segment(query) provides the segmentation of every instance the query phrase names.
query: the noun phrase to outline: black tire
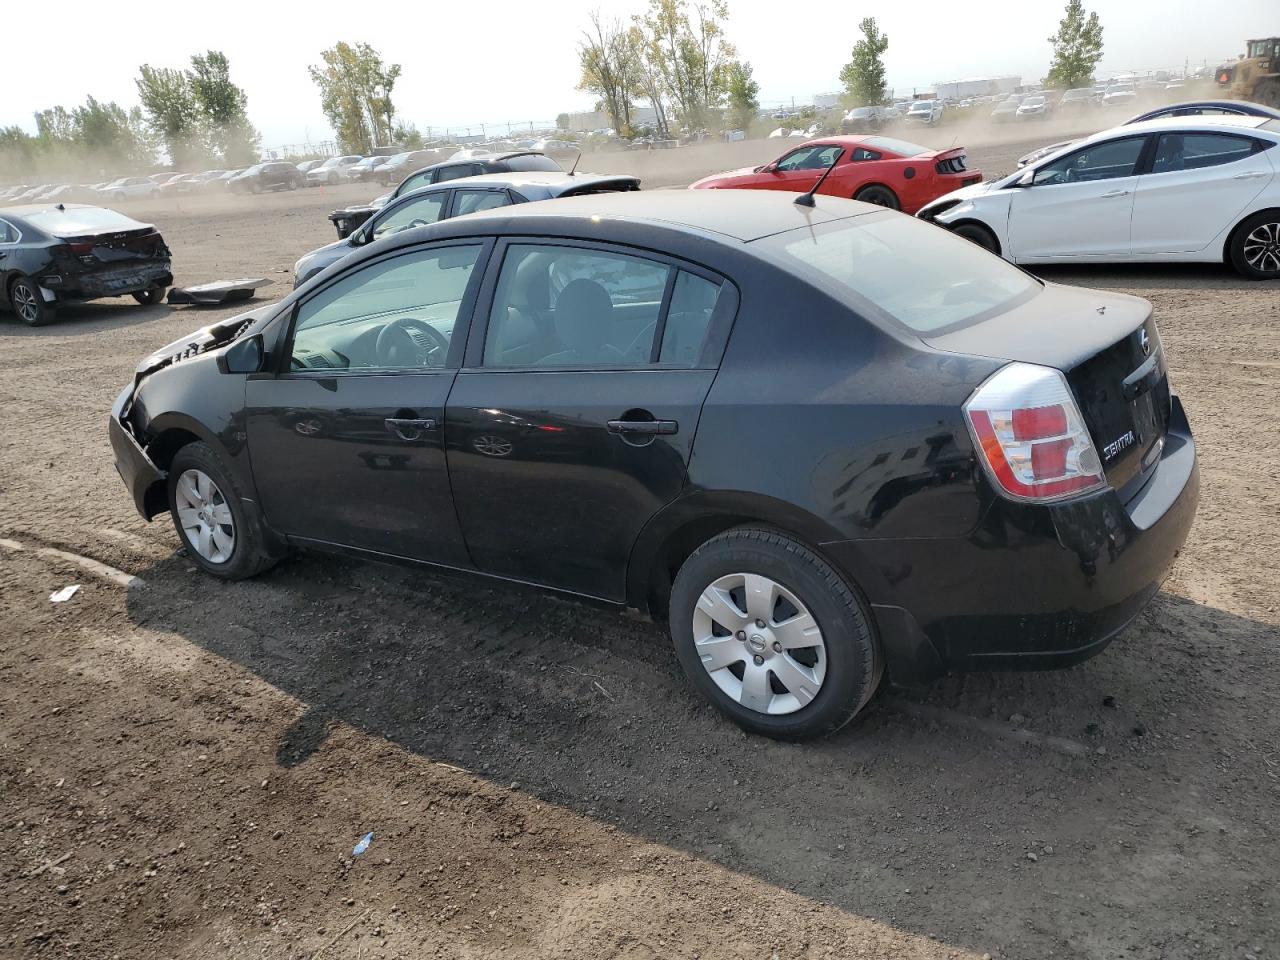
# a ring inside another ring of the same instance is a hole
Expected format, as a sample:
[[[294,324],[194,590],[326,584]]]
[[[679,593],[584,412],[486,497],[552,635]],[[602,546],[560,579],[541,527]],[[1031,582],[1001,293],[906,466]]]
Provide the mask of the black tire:
[[[251,517],[244,503],[241,489],[217,452],[206,443],[197,441],[181,447],[171,460],[167,480],[168,501],[175,528],[189,558],[207,572],[222,579],[237,580],[251,577],[273,566],[276,560],[264,547],[256,514]],[[192,469],[199,470],[208,476],[216,486],[231,514],[235,542],[228,558],[222,562],[213,562],[204,556],[191,541],[179,518],[176,499],[178,483],[185,472]]]
[[[951,231],[957,236],[968,240],[996,255],[1000,255],[1000,245],[993,232],[984,225],[974,222],[963,222],[955,226]]]
[[[135,291],[131,295],[140,305],[153,305],[161,302],[165,296],[166,288],[159,285],[154,285],[142,291]]]
[[[22,322],[31,327],[45,326],[55,321],[57,313],[56,306],[45,301],[37,285],[29,277],[18,277],[9,287],[9,300],[11,307]]]
[[[1233,267],[1246,278],[1257,280],[1271,280],[1280,279],[1280,210],[1270,210],[1253,215],[1241,223],[1233,233],[1229,246],[1229,258]]]
[[[862,188],[852,199],[896,210],[901,210],[899,198],[890,188],[880,185],[873,185]]]
[[[1274,109],[1280,109],[1280,78],[1272,78],[1262,83],[1255,89],[1253,98],[1256,102]]]
[[[781,532],[765,528],[738,527],[708,540],[686,559],[674,581],[670,604],[670,626],[675,652],[690,682],[719,710],[747,730],[777,739],[798,740],[830,734],[842,728],[862,709],[876,691],[883,673],[883,658],[871,629],[869,614],[851,588],[826,561],[804,545]],[[826,674],[814,700],[791,713],[772,715],[746,708],[723,691],[703,666],[695,644],[693,622],[695,608],[703,591],[718,579],[736,573],[762,574],[788,589],[807,607],[821,630],[826,650]]]

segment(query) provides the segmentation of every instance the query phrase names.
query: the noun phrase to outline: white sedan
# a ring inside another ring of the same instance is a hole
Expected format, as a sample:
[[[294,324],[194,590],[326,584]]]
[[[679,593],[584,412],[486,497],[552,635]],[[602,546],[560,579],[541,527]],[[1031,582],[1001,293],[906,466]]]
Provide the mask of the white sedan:
[[[1034,162],[1006,178],[962,188],[925,205],[917,215],[980,244],[1018,264],[1170,261],[1231,263],[1245,277],[1280,280],[1280,120],[1250,117],[1201,115],[1143,121],[1103,131]]]

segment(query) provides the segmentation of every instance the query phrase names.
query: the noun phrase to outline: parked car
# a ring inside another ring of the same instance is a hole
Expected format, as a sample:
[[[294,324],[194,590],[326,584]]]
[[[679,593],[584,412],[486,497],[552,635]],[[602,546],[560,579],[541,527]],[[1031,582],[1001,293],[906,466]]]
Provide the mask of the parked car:
[[[840,128],[842,134],[871,133],[878,132],[888,121],[884,108],[879,106],[865,106],[852,109],[846,112],[841,119]]]
[[[362,159],[356,163],[351,165],[345,169],[345,179],[355,182],[370,180],[378,180],[378,169],[387,164],[390,158],[386,156],[370,156]]]
[[[346,155],[326,159],[319,165],[307,172],[305,182],[306,186],[336,185],[344,180],[346,169],[363,159],[360,155]]]
[[[227,180],[227,188],[233,192],[250,193],[258,194],[264,191],[285,189],[295,190],[303,184],[303,175],[299,173],[295,165],[284,161],[268,161],[251,166]]]
[[[995,104],[990,114],[990,118],[994,123],[1009,122],[1016,120],[1018,109],[1021,103],[1022,97],[1017,95],[1012,95],[1007,98]]]
[[[1049,115],[1049,103],[1047,97],[1041,94],[1036,94],[1024,98],[1018,107],[1015,116],[1016,120],[1047,119]]]
[[[944,113],[945,105],[941,100],[917,100],[913,101],[904,118],[906,123],[911,124],[933,126],[940,122]]]
[[[161,196],[170,196],[188,194],[195,192],[204,186],[205,180],[204,175],[197,173],[184,174],[174,178],[161,185],[159,189]]]
[[[296,168],[300,173],[305,175],[323,163],[324,159],[311,159],[302,161],[296,164]]]
[[[514,205],[383,238],[280,302],[196,331],[144,359],[113,405],[108,426],[119,474],[144,518],[169,512],[192,565],[225,580],[256,575],[297,546],[441,566],[588,597],[665,619],[688,681],[721,711],[752,732],[793,740],[838,730],[869,700],[883,677],[912,684],[949,670],[1062,667],[1098,653],[1153,597],[1190,529],[1199,493],[1195,448],[1182,406],[1172,394],[1151,305],[1131,296],[1047,284],[950,234],[891,211],[828,196],[809,209],[775,193],[648,191]],[[752,457],[764,437],[775,455]]]
[[[1137,99],[1137,91],[1135,85],[1130,82],[1122,82],[1108,85],[1102,99],[1102,105],[1109,108],[1116,107],[1130,107]]]
[[[964,148],[936,150],[894,138],[879,136],[843,136],[817,139],[794,147],[771,163],[712,175],[695,182],[689,189],[737,189],[776,190],[800,193],[810,190],[829,167],[831,171],[818,190],[822,194],[851,198],[912,213],[928,202],[963,185],[982,182],[982,172],[969,169]]]
[[[343,239],[308,253],[294,264],[295,287],[301,285],[326,267],[365,245],[402,230],[431,224],[440,220],[516,203],[606,192],[639,190],[639,178],[623,175],[567,174],[563,172],[532,172],[481,176],[447,181],[409,191],[374,212],[369,219]]]
[[[159,196],[159,188],[156,182],[146,177],[123,177],[109,183],[98,191],[106,198],[117,202],[122,200],[142,197],[153,198]]]
[[[172,280],[170,253],[156,227],[132,219],[112,210],[84,204],[63,203],[0,206],[0,296],[24,323],[35,327],[55,321],[58,304],[131,294],[141,304],[159,303]]]
[[[564,172],[555,160],[539,152],[518,151],[501,155],[488,155],[457,159],[431,164],[416,171],[403,179],[393,192],[374,199],[370,204],[354,206],[334,211],[328,217],[337,230],[339,239],[344,238],[372,215],[374,211],[399,196],[423,186],[454,179],[491,174],[543,171],[548,172]]]
[[[535,143],[532,150],[541,153],[558,161],[563,161],[571,164],[582,154],[581,146],[575,142],[553,138],[542,138]]]
[[[1067,114],[1072,114],[1090,111],[1096,104],[1093,88],[1089,87],[1070,89],[1065,91],[1058,103],[1058,111]]]
[[[1085,139],[1063,151],[1030,164],[1005,179],[960,190],[926,205],[918,214],[1018,263],[1163,261],[1231,263],[1244,276],[1256,279],[1280,279],[1280,120],[1208,115],[1158,119],[1119,126]]]
[[[1238,116],[1250,116],[1280,120],[1280,111],[1263,105],[1244,101],[1204,100],[1174,103],[1139,114],[1126,121],[1127,125],[1149,120],[1170,117],[1211,115]],[[1020,157],[1017,163],[1020,167],[1057,152],[1079,141],[1075,140],[1065,140],[1038,149]]]
[[[439,162],[443,159],[438,150],[415,150],[397,154],[389,158],[388,162],[377,169],[375,179],[386,187],[398,183],[412,173],[431,164]]]

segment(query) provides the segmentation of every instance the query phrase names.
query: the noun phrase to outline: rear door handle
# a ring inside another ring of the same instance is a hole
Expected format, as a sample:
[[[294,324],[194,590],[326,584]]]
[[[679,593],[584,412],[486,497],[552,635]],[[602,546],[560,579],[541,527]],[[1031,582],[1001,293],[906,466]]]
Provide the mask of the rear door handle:
[[[647,420],[641,421],[611,420],[607,422],[608,431],[615,434],[672,435],[678,433],[678,422],[673,420]]]
[[[403,441],[412,442],[421,439],[422,432],[436,430],[436,421],[432,419],[386,418],[384,424],[387,430]]]
[[[1100,199],[1106,199],[1122,197],[1128,195],[1129,191],[1127,190],[1116,190],[1101,195]]]
[[[1235,175],[1233,179],[1240,180],[1247,180],[1267,176],[1266,172],[1257,171],[1252,172],[1248,172]]]

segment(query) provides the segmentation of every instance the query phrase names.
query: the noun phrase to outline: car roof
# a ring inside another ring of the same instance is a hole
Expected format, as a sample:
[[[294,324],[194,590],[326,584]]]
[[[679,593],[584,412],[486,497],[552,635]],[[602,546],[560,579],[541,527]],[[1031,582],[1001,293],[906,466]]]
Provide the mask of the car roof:
[[[558,228],[599,235],[599,223],[605,220],[704,237],[709,235],[744,243],[781,232],[875,212],[881,208],[856,201],[822,196],[813,208],[794,203],[795,194],[772,191],[736,190],[678,190],[672,189],[591,194],[496,208],[441,222],[428,229],[442,233],[488,232],[475,227],[492,224],[495,232],[519,232],[526,227],[530,232],[554,235]]]
[[[1117,132],[1136,133],[1158,131],[1175,131],[1214,128],[1222,128],[1243,133],[1253,132],[1267,122],[1269,118],[1249,116],[1204,114],[1198,115],[1158,118],[1120,125],[1094,135],[1085,139],[1092,140],[1107,137]]]

